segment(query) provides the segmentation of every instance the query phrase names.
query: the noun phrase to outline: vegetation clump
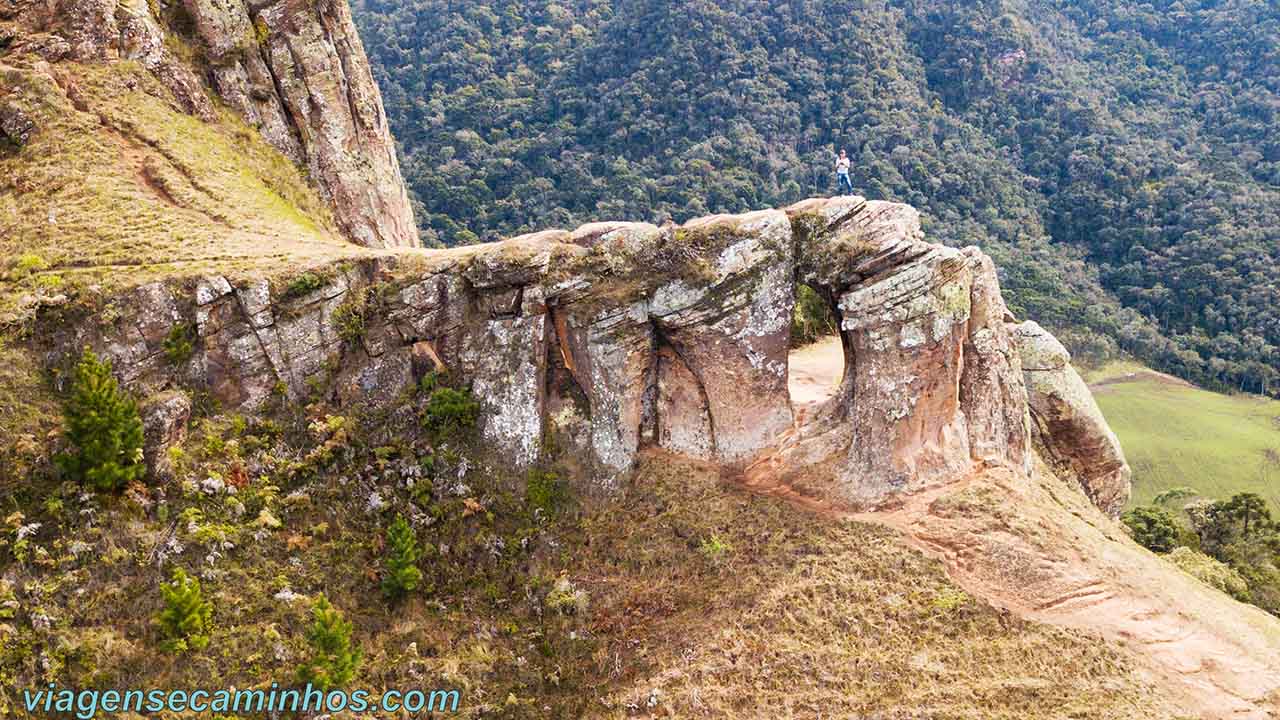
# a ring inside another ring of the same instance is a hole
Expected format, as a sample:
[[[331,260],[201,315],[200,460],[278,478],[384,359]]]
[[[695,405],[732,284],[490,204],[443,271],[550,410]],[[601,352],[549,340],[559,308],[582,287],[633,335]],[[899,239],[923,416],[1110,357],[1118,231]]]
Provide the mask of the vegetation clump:
[[[317,290],[328,284],[330,280],[325,274],[314,271],[308,271],[289,281],[286,285],[281,296],[281,300],[289,300],[299,298]]]
[[[92,350],[86,349],[75,369],[71,395],[64,408],[65,438],[71,449],[57,457],[56,461],[61,470],[74,480],[85,482],[100,490],[111,492],[143,477],[145,470],[143,459],[143,426],[136,401],[123,391],[112,374],[110,361],[100,361]]]
[[[397,515],[395,521],[388,527],[385,537],[386,554],[384,560],[382,590],[387,597],[395,599],[401,598],[420,587],[423,575],[417,565],[421,552],[416,537],[412,528],[402,515]]]
[[[181,653],[190,650],[201,650],[209,645],[212,623],[212,604],[203,597],[199,579],[188,575],[181,567],[173,571],[171,583],[162,583],[160,587],[165,605],[159,616],[159,622],[166,639],[163,647],[170,652]]]
[[[195,334],[193,326],[187,323],[180,323],[171,328],[162,345],[166,357],[172,365],[181,365],[191,358],[194,352],[194,340]]]
[[[1252,598],[1247,582],[1243,576],[1228,565],[1202,553],[1185,546],[1176,547],[1168,556],[1168,559],[1188,574],[1242,602],[1251,602]]]
[[[1250,602],[1273,614],[1280,615],[1280,524],[1273,519],[1265,500],[1255,493],[1238,493],[1225,500],[1193,500],[1184,504],[1178,514],[1160,506],[1144,506],[1126,512],[1122,519],[1133,532],[1136,540],[1157,552],[1170,553],[1169,559],[1190,574],[1242,601]],[[1190,496],[1179,488],[1178,492],[1162,494],[1167,499],[1184,500]]]
[[[9,274],[9,279],[16,281],[21,280],[34,273],[40,272],[48,268],[48,263],[41,255],[33,253],[24,253],[18,257],[13,264]]]
[[[309,645],[309,655],[298,670],[298,680],[325,691],[345,686],[354,678],[362,659],[362,654],[358,647],[353,647],[352,636],[353,625],[343,617],[342,613],[330,603],[326,596],[321,595],[314,604],[312,610],[312,623],[305,634]]]
[[[422,424],[431,433],[437,437],[444,438],[454,437],[462,431],[473,428],[476,423],[480,408],[479,403],[468,388],[457,389],[443,384],[443,378],[433,372],[424,377],[420,385],[420,390],[428,395],[428,401],[422,413]]]
[[[531,512],[547,517],[554,513],[566,503],[569,494],[567,485],[556,472],[542,469],[533,469],[528,473],[526,481],[526,502]]]
[[[368,306],[367,298],[364,292],[353,291],[348,299],[338,306],[333,312],[333,322],[339,336],[343,342],[350,346],[358,345],[364,338],[366,327],[366,317]]]
[[[713,534],[708,537],[703,539],[699,546],[699,550],[704,557],[713,562],[720,562],[731,550],[730,545],[717,534]]]
[[[839,325],[829,304],[817,291],[807,285],[797,284],[796,289],[795,301],[790,334],[792,347],[798,347],[812,343],[826,336],[834,334],[838,331]]]
[[[1129,528],[1137,542],[1152,551],[1159,553],[1168,553],[1177,546],[1179,535],[1177,523],[1172,513],[1162,507],[1139,507],[1128,511],[1122,515],[1122,522]]]
[[[545,601],[546,609],[568,615],[585,615],[589,605],[589,597],[586,591],[577,587],[566,576],[561,576],[556,581],[547,596]]]

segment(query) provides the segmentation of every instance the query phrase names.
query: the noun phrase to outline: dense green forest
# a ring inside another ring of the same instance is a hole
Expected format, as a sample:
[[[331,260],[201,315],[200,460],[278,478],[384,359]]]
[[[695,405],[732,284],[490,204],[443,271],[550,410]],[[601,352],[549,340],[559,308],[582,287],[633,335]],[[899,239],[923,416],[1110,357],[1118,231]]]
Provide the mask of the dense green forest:
[[[448,246],[596,219],[676,219],[780,205],[811,195],[835,193],[834,153],[849,150],[855,186],[866,196],[909,202],[924,211],[930,238],[955,245],[979,244],[997,259],[1013,310],[1055,328],[1083,361],[1125,352],[1205,385],[1276,394],[1280,382],[1280,270],[1280,7],[1272,0],[894,0],[539,0],[354,0],[355,12],[402,151],[403,166],[426,238]]]

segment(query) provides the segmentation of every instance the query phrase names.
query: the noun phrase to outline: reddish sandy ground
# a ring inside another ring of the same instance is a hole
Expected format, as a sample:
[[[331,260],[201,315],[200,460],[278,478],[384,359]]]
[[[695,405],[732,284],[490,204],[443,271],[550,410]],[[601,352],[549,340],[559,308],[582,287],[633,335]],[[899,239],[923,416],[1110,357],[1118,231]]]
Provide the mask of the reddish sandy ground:
[[[789,473],[756,474],[744,482],[751,491],[787,498],[816,512],[841,515],[890,526],[903,534],[905,541],[944,562],[952,579],[969,593],[1032,620],[1096,633],[1133,652],[1155,682],[1167,689],[1192,718],[1280,718],[1280,620],[1200,583],[1168,562],[1133,543],[1118,524],[1098,512],[1079,491],[1060,482],[1042,465],[1029,477],[1006,468],[980,468],[969,476],[906,498],[895,508],[855,512],[775,477],[795,477]],[[792,352],[790,386],[800,423],[832,394],[843,370],[843,354],[837,337]]]

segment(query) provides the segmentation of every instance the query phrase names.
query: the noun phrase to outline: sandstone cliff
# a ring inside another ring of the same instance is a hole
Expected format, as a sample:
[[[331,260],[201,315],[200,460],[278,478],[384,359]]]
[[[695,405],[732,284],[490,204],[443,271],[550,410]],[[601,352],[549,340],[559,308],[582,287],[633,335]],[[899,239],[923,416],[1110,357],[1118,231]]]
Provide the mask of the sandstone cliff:
[[[917,212],[904,205],[844,198],[807,201],[786,209],[698,219],[675,229],[632,223],[603,223],[448,251],[384,254],[313,270],[302,285],[248,274],[149,283],[119,301],[118,319],[51,322],[47,328],[49,365],[66,365],[76,350],[89,344],[111,358],[123,379],[144,396],[181,387],[206,389],[227,409],[255,410],[280,390],[297,399],[318,391],[337,404],[389,404],[418,374],[445,369],[469,383],[483,407],[481,434],[497,459],[518,469],[534,465],[551,445],[582,463],[585,489],[608,492],[631,470],[642,447],[662,448],[744,473],[767,462],[790,469],[831,467],[835,495],[853,505],[876,505],[994,464],[1026,473],[1037,446],[1109,514],[1118,512],[1129,493],[1129,474],[1119,447],[1058,346],[1050,363],[1039,360],[1052,337],[1016,324],[1001,299],[994,266],[976,247],[959,251],[923,241]],[[813,286],[839,312],[845,355],[845,377],[835,396],[815,417],[797,427],[787,389],[789,326],[797,281]],[[178,324],[193,327],[197,351],[175,368],[162,350],[167,333]]]
[[[33,57],[58,67],[63,62],[109,64],[135,60],[164,85],[182,111],[207,121],[215,119],[218,98],[260,131],[265,140],[305,170],[334,211],[338,226],[351,241],[367,247],[417,246],[419,241],[382,104],[345,1],[244,3],[195,0],[163,4],[131,0],[63,0],[52,4],[9,0],[0,4],[0,63],[5,71],[0,89],[0,138],[21,146],[36,128],[18,102],[5,98],[34,73]]]

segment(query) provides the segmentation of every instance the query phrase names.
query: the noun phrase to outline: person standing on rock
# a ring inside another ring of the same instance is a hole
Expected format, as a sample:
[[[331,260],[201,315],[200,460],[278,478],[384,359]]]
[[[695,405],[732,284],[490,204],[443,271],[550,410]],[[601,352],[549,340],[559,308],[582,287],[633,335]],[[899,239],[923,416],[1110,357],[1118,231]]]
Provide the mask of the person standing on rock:
[[[844,149],[842,149],[839,154],[835,167],[838,177],[838,182],[841,190],[847,190],[847,194],[853,194],[854,189],[851,182],[849,174],[850,168],[850,161]]]

